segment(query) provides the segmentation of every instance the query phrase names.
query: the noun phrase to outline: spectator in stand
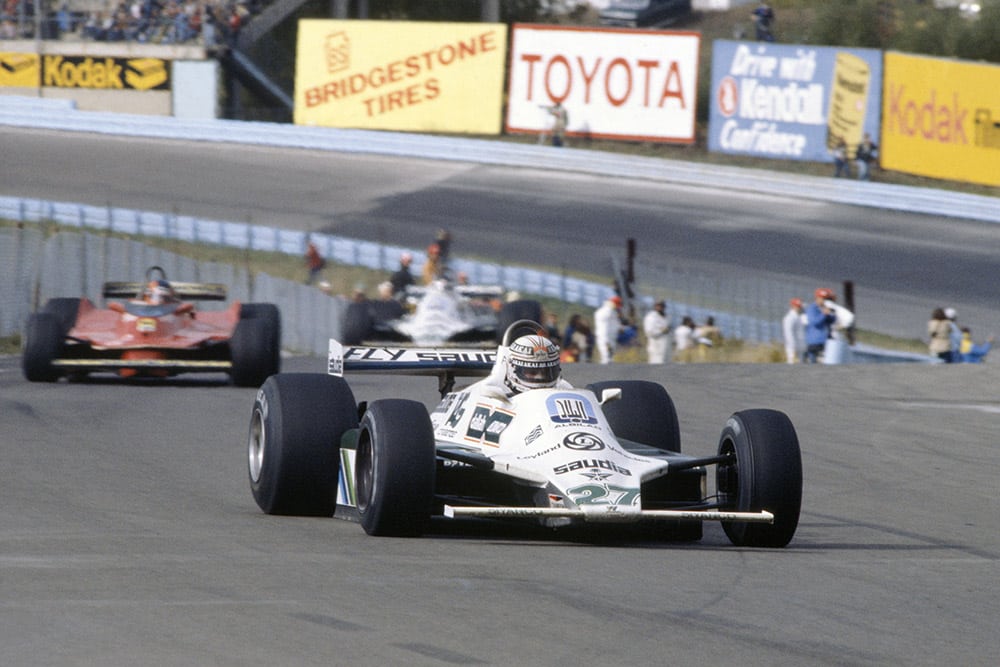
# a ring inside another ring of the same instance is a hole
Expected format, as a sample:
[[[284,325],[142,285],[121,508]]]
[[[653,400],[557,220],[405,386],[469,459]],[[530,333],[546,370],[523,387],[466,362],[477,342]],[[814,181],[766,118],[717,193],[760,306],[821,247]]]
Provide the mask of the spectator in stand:
[[[401,298],[405,292],[407,287],[414,284],[415,280],[411,272],[410,267],[412,263],[412,253],[404,251],[400,256],[400,267],[391,275],[389,280],[393,288],[393,292],[397,298]]]
[[[384,321],[397,319],[403,316],[405,312],[403,304],[395,298],[392,282],[388,281],[384,281],[377,286],[378,300],[371,305],[378,321]]]
[[[663,364],[668,360],[670,349],[670,320],[666,313],[666,302],[661,299],[655,302],[653,308],[643,317],[643,330],[647,343],[647,361],[651,364]]]
[[[959,362],[960,349],[962,338],[962,331],[957,322],[957,311],[953,308],[948,307],[944,309],[945,316],[950,321],[950,336],[952,359],[953,362]]]
[[[802,300],[798,298],[791,298],[790,307],[782,320],[782,327],[787,363],[794,364],[801,360],[806,349],[805,338],[805,318]]]
[[[960,360],[965,363],[978,363],[983,361],[990,350],[995,339],[995,336],[990,336],[986,342],[978,345],[974,343],[969,327],[961,327],[962,337],[960,345]]]
[[[694,343],[694,332],[696,324],[691,316],[684,316],[680,325],[674,331],[674,343],[675,359],[678,361],[689,361],[691,357],[691,353]]]
[[[844,363],[847,357],[848,348],[849,330],[853,327],[855,316],[850,310],[836,302],[836,296],[833,290],[827,290],[828,295],[823,304],[833,313],[835,319],[830,329],[830,334],[825,345],[823,355],[823,362],[827,364],[837,364]]]
[[[721,330],[717,325],[713,316],[707,316],[705,323],[696,327],[694,331],[694,336],[699,345],[704,345],[707,347],[717,347],[721,345],[723,341],[723,336]]]
[[[877,160],[877,147],[873,142],[869,133],[865,133],[863,140],[856,150],[855,160],[858,170],[857,178],[860,180],[870,180],[871,164]]]
[[[439,244],[435,242],[428,246],[427,253],[427,259],[424,265],[422,273],[423,282],[426,286],[443,277],[443,266],[441,258],[441,253]]]
[[[754,22],[757,41],[773,42],[774,38],[772,30],[772,24],[775,19],[775,15],[773,10],[766,2],[761,1],[751,14]]]
[[[546,337],[548,338],[557,345],[562,346],[562,334],[559,329],[557,315],[553,312],[547,312],[544,319],[545,319],[544,325],[546,329]]]
[[[570,318],[563,334],[563,340],[565,345],[573,343],[578,351],[577,360],[590,361],[594,344],[594,338],[590,327],[587,321],[579,314],[573,314]]]
[[[949,364],[953,361],[951,337],[951,322],[942,308],[935,308],[928,323],[927,328],[929,339],[928,351],[931,356],[935,356]]]
[[[835,178],[850,177],[846,141],[842,137],[837,138],[832,152],[835,168]]]
[[[827,341],[830,337],[833,325],[836,321],[836,315],[825,303],[835,295],[830,288],[817,288],[814,294],[814,302],[807,307],[805,312],[806,320],[805,335],[806,349],[804,361],[808,363],[817,363],[824,352]]]
[[[561,148],[564,144],[564,137],[568,122],[568,112],[563,106],[561,102],[557,100],[553,106],[546,108],[553,118],[552,123],[552,146]]]
[[[315,243],[310,240],[307,244],[305,255],[305,261],[308,271],[307,278],[305,282],[308,285],[312,285],[319,277],[326,264],[325,260],[321,255]]]
[[[708,349],[722,346],[723,338],[720,328],[716,324],[713,316],[708,316],[704,324],[696,326],[693,333],[694,340],[697,346],[698,359],[702,361],[707,360]]]
[[[576,342],[574,341],[570,341],[560,348],[560,363],[575,363],[581,361],[581,352]]]
[[[618,342],[618,337],[622,327],[621,313],[622,299],[616,295],[608,298],[594,313],[595,343],[598,353],[598,359],[601,364],[607,364],[612,361]]]

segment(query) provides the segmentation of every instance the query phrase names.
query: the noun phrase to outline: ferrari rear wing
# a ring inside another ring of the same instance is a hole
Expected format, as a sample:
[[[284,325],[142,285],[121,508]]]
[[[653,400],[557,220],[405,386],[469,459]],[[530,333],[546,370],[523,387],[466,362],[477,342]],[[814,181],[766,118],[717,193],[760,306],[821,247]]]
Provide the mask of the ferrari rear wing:
[[[177,298],[183,300],[214,300],[221,301],[227,299],[227,290],[225,285],[218,283],[176,282],[171,280],[170,284]],[[105,282],[102,287],[102,298],[122,298],[129,299],[141,297],[147,283],[141,282]]]
[[[439,377],[439,388],[443,394],[450,390],[456,377],[487,377],[496,362],[496,350],[480,348],[441,348],[345,346],[335,339],[330,339],[328,350],[328,374],[342,377],[347,372],[370,373],[389,373],[413,375],[430,375]]]

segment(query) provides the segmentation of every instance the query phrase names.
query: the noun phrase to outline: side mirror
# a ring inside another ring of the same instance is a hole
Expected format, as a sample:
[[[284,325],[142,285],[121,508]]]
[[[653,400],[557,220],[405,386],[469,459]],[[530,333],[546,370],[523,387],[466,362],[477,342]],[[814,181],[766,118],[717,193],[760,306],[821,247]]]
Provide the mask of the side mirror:
[[[622,392],[621,388],[616,387],[614,388],[606,388],[602,390],[599,403],[602,405],[621,399]]]

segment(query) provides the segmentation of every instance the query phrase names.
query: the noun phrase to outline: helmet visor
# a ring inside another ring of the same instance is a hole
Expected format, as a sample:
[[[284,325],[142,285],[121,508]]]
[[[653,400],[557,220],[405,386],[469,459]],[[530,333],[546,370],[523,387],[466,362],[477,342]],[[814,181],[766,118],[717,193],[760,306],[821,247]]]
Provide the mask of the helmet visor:
[[[547,386],[552,385],[558,380],[560,369],[558,364],[534,365],[527,365],[519,364],[514,367],[515,376],[526,385],[531,386]]]

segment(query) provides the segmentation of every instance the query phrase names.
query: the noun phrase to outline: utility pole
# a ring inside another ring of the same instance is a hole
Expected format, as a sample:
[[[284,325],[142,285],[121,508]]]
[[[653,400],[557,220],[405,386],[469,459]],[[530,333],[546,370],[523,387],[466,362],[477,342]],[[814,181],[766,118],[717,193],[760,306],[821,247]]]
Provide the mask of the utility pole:
[[[482,22],[492,23],[496,23],[500,22],[500,0],[480,0],[481,8],[481,16]]]
[[[333,19],[346,19],[350,18],[350,10],[351,0],[331,0],[331,14]],[[360,20],[369,18],[369,0],[357,0],[357,16]]]

